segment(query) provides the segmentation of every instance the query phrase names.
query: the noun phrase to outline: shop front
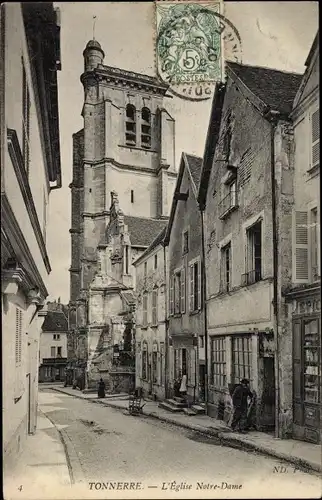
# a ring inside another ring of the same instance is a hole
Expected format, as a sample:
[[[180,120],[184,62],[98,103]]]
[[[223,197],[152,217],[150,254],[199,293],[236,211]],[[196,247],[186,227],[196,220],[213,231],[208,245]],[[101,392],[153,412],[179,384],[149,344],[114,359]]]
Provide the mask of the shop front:
[[[320,286],[312,289],[293,292],[291,295],[293,301],[292,320],[293,350],[293,434],[295,438],[318,444],[321,443],[321,418],[322,414],[321,407],[321,324],[320,314],[321,310],[320,290]]]

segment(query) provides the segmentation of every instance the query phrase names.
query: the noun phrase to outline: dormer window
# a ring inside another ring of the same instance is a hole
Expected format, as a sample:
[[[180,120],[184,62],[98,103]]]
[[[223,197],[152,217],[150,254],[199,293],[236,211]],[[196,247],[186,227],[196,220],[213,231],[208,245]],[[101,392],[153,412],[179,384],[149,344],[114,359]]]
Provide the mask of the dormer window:
[[[134,105],[128,104],[126,107],[126,145],[133,146],[137,145],[136,144],[136,110]]]
[[[149,109],[145,107],[143,107],[141,113],[141,144],[142,148],[150,149],[151,147],[151,113]]]

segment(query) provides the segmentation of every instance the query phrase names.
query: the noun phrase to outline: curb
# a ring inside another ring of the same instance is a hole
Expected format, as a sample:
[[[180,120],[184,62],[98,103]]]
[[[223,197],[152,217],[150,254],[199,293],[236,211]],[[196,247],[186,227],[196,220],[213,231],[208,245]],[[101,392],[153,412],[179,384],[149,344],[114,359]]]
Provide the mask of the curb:
[[[188,430],[192,430],[201,434],[218,438],[223,446],[229,446],[237,449],[253,451],[266,456],[281,460],[284,462],[295,465],[299,470],[320,475],[322,471],[322,466],[303,459],[286,455],[284,453],[272,450],[269,448],[258,446],[257,444],[237,439],[226,435],[226,434],[231,432],[230,429],[224,430],[218,429],[211,429],[176,421],[170,417],[160,416],[153,412],[143,410],[143,415],[157,419],[160,421],[174,425]],[[69,396],[74,397],[119,410],[126,410],[125,407],[117,404],[99,400],[85,398],[82,396],[69,394],[61,390],[54,388],[50,389]]]

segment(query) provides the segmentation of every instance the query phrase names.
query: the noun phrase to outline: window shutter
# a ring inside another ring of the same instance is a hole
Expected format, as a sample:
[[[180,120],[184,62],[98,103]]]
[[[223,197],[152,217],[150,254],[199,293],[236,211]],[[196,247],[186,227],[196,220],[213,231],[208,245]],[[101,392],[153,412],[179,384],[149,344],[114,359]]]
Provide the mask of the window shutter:
[[[308,216],[307,212],[301,211],[296,211],[295,214],[295,280],[298,282],[307,282],[308,280],[309,269],[308,268]]]
[[[190,286],[189,293],[190,300],[189,301],[189,309],[190,311],[194,311],[194,266],[192,265],[189,266],[190,275],[189,286]]]
[[[20,365],[22,357],[22,311],[18,308],[16,308],[16,322],[15,343],[15,359],[16,365]]]
[[[202,263],[198,262],[198,295],[198,309],[201,309],[201,264]]]
[[[182,268],[181,273],[181,313],[185,313],[185,306],[186,298],[185,293],[186,289],[185,284],[185,268]]]
[[[319,109],[318,109],[312,113],[311,118],[312,143],[312,157],[311,168],[318,166],[319,166],[319,131],[320,133],[319,126]]]
[[[170,276],[170,291],[169,295],[170,303],[170,315],[173,315],[174,311],[174,299],[173,295],[174,289],[174,277],[172,276]]]

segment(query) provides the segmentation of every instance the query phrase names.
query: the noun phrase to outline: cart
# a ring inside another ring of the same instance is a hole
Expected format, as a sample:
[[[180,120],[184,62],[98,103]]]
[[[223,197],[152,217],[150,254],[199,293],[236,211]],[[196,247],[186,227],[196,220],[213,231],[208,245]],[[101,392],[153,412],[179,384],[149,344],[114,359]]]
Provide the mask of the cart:
[[[142,398],[141,391],[136,391],[132,394],[130,394],[129,399],[129,405],[128,410],[130,414],[131,415],[135,415],[142,414],[143,408],[145,404],[146,403],[142,404]]]

